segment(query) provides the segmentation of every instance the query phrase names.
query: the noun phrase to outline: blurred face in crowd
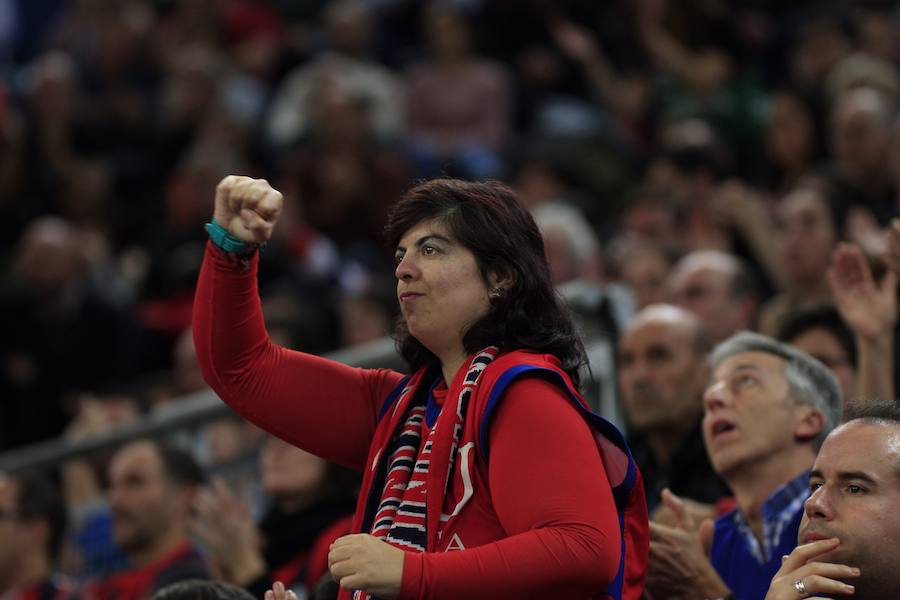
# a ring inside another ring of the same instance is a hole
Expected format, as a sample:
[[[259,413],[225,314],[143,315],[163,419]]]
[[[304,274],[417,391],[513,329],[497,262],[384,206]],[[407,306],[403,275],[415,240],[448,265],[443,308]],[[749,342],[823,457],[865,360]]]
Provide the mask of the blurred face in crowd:
[[[784,251],[784,260],[792,279],[802,284],[821,282],[830,260],[832,250],[837,242],[838,234],[834,226],[830,210],[821,194],[813,189],[798,189],[786,196],[779,207],[778,216],[783,231]]]
[[[364,6],[350,2],[335,3],[329,10],[327,17],[328,32],[334,47],[340,52],[353,56],[360,56],[365,54],[369,47],[370,39],[370,19],[368,11]]]
[[[391,329],[391,315],[377,300],[363,296],[348,296],[341,297],[340,304],[341,342],[342,346],[351,346],[366,343],[380,338],[389,334]]]
[[[857,371],[848,354],[836,336],[828,329],[824,327],[813,327],[802,332],[794,338],[787,341],[792,345],[820,361],[833,372],[838,380],[841,390],[841,396],[845,401],[855,396]]]
[[[260,462],[262,483],[266,493],[272,497],[280,504],[288,503],[293,507],[304,507],[319,498],[326,477],[327,465],[326,461],[273,436],[269,436],[264,443],[260,457]]]
[[[854,597],[884,599],[900,597],[900,580],[897,575],[900,564],[900,490],[900,424],[893,422],[851,421],[833,432],[825,441],[815,461],[810,477],[811,495],[806,502],[797,540],[802,544],[821,539],[837,537],[841,543],[834,551],[816,558],[817,561],[840,563],[860,568],[861,576],[848,582],[857,587]]]
[[[681,430],[694,423],[701,411],[701,397],[708,378],[705,357],[699,350],[698,338],[699,324],[696,317],[686,311],[667,305],[653,305],[639,313],[630,324],[620,340],[618,376],[629,423],[634,430],[641,432],[668,430]]]
[[[471,325],[488,313],[490,307],[489,290],[472,252],[454,239],[444,225],[438,221],[430,220],[415,225],[402,236],[395,251],[397,290],[401,310],[410,334],[437,356],[454,358],[464,355],[462,340],[465,333]]]
[[[3,476],[0,480],[0,594],[9,590],[9,586],[15,581],[22,557],[28,545],[29,530],[19,518],[18,513],[18,486],[15,480]]]
[[[166,475],[159,451],[153,443],[143,441],[127,445],[117,452],[110,463],[109,472],[109,487],[107,495],[111,511],[113,537],[118,546],[131,555],[147,551],[153,548],[157,541],[174,527],[181,526],[183,519],[179,490]]]
[[[732,355],[714,367],[712,381],[704,395],[703,435],[709,457],[716,472],[725,479],[745,468],[783,459],[786,452],[794,447],[799,436],[808,436],[810,440],[822,430],[807,431],[808,426],[814,429],[816,421],[807,418],[813,407],[797,404],[791,396],[788,381],[784,373],[786,360],[764,352],[753,351]]]
[[[581,275],[580,268],[580,260],[571,240],[562,228],[548,227],[541,230],[552,281],[555,285],[576,279]]]
[[[766,132],[766,140],[768,152],[771,159],[777,166],[787,171],[793,171],[802,167],[812,158],[814,141],[813,137],[814,125],[811,116],[806,108],[796,97],[789,94],[778,94],[772,100],[770,107],[770,116]]]
[[[886,156],[890,138],[890,127],[885,103],[877,92],[871,89],[859,88],[847,92],[839,98],[832,115],[832,148],[836,163],[841,172],[853,181],[867,186],[884,171]]]
[[[740,329],[749,327],[749,323],[742,322],[742,313],[737,307],[737,302],[733,297],[732,291],[736,268],[725,256],[718,253],[690,254],[678,263],[670,275],[669,284],[670,302],[691,312],[699,318],[704,328],[715,341],[723,340]]]
[[[428,38],[437,57],[441,59],[453,59],[460,58],[469,53],[469,34],[464,22],[450,11],[439,8],[433,8],[427,16],[425,24],[428,34]]]
[[[78,252],[77,241],[72,227],[65,221],[56,217],[41,217],[32,222],[23,234],[17,256],[19,272],[23,280],[33,290],[43,295],[54,296],[62,293],[80,278],[84,264]]]
[[[663,251],[653,246],[648,246],[643,248],[637,248],[624,257],[620,267],[622,279],[631,289],[639,309],[666,300],[666,278],[672,265]]]

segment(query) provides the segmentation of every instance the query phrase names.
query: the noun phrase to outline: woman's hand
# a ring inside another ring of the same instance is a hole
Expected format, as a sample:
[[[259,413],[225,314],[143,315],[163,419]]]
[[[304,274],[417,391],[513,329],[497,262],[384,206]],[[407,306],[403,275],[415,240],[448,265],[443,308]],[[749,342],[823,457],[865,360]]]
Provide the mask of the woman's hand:
[[[839,580],[859,576],[859,569],[840,564],[812,561],[816,557],[836,549],[840,542],[836,537],[798,546],[784,559],[781,567],[774,577],[764,600],[796,600],[800,598],[824,600],[822,596],[813,594],[822,594],[848,596],[854,594],[854,587]]]
[[[227,230],[234,236],[248,243],[262,244],[270,239],[275,224],[280,216],[283,204],[283,196],[264,179],[254,179],[243,176],[229,175],[220,181],[216,189],[214,215],[216,223]]]
[[[401,588],[404,558],[404,552],[370,535],[364,534],[353,534],[339,538],[331,545],[328,557],[328,565],[333,578],[345,589],[362,590],[375,596],[391,599],[398,596]]]

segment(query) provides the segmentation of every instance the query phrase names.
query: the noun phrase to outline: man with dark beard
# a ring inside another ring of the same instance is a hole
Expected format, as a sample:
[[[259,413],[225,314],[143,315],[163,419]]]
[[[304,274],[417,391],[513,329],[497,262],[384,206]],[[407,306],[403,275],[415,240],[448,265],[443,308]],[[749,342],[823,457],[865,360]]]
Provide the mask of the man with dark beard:
[[[142,440],[125,445],[117,451],[110,462],[107,498],[111,510],[113,538],[129,559],[132,568],[87,585],[81,597],[87,600],[141,600],[150,597],[154,591],[176,581],[192,578],[209,578],[205,562],[187,537],[187,521],[198,488],[205,480],[204,473],[189,453],[148,440]]]

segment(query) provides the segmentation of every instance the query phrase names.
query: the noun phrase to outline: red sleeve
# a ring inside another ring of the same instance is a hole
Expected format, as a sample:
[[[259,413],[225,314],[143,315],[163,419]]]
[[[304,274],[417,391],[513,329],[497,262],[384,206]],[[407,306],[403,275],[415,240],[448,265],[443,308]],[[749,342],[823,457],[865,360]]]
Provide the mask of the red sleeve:
[[[406,554],[400,599],[485,599],[528,597],[571,599],[594,597],[614,579],[619,565],[621,545],[617,511],[597,446],[586,422],[560,389],[545,380],[526,378],[512,383],[496,413],[490,432],[489,486],[495,510],[509,537],[481,547],[445,553]]]
[[[334,361],[286,349],[272,344],[265,329],[256,280],[258,257],[242,262],[209,242],[195,293],[193,313],[193,331],[195,346],[205,380],[227,404],[248,420],[293,444],[328,460],[360,469],[365,462],[381,404],[402,376],[394,371],[353,368]]]

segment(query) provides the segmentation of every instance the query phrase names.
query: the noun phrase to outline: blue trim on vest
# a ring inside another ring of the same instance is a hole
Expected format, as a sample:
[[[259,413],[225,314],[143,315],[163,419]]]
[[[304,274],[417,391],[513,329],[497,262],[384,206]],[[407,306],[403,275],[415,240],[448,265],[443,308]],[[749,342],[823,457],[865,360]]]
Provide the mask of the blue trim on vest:
[[[620,531],[622,538],[622,542],[620,545],[620,557],[619,566],[615,577],[606,589],[605,594],[610,598],[614,600],[621,600],[622,592],[624,585],[625,566],[626,556],[626,545],[624,541],[625,526],[624,519],[624,509],[618,508],[617,514]]]
[[[624,582],[626,552],[625,537],[625,509],[629,503],[630,498],[637,476],[637,468],[623,435],[614,425],[602,417],[590,411],[582,402],[579,397],[558,371],[544,367],[524,364],[510,367],[497,379],[490,391],[487,404],[479,428],[479,445],[486,464],[489,458],[489,449],[487,441],[490,420],[504,392],[515,379],[526,373],[541,377],[561,387],[567,394],[581,414],[588,422],[590,426],[624,452],[628,458],[627,475],[620,485],[611,488],[616,506],[621,539],[620,560],[616,576],[604,592],[613,600],[620,600]]]
[[[380,409],[376,423],[382,419],[388,411],[393,403],[411,379],[412,375],[405,375],[395,386],[387,396]]]

